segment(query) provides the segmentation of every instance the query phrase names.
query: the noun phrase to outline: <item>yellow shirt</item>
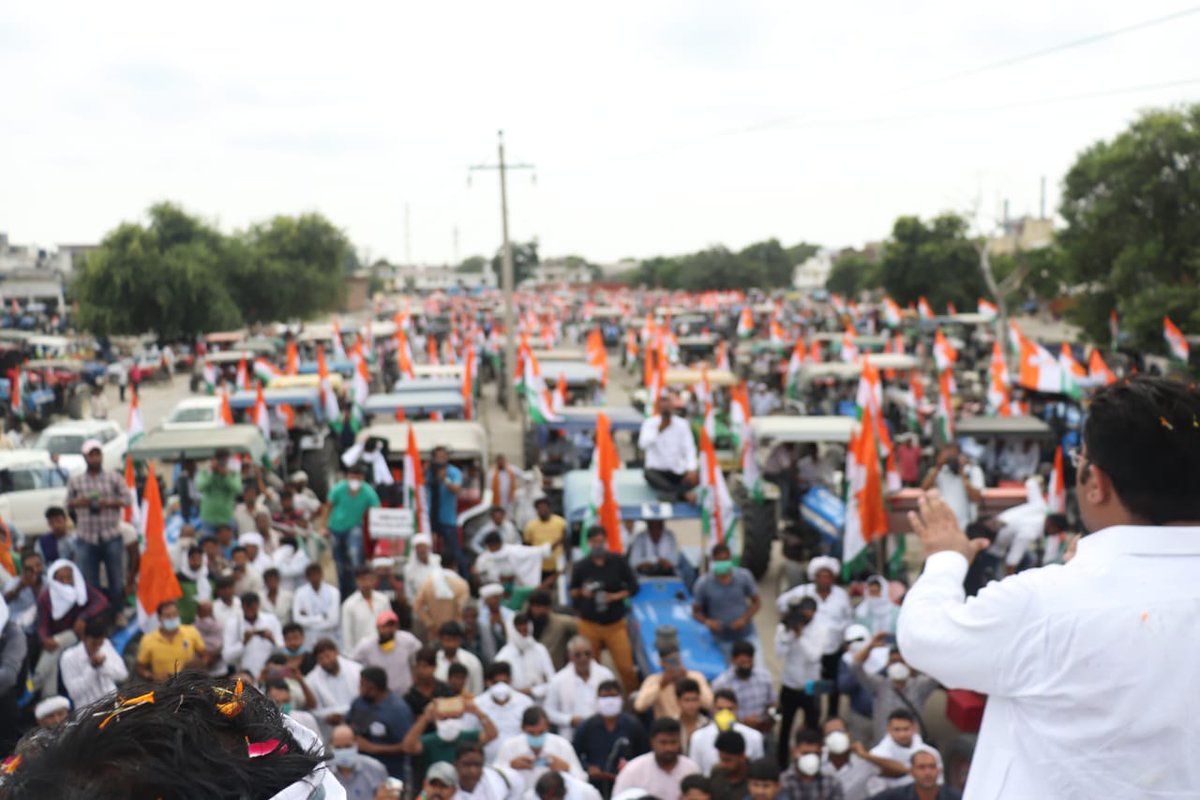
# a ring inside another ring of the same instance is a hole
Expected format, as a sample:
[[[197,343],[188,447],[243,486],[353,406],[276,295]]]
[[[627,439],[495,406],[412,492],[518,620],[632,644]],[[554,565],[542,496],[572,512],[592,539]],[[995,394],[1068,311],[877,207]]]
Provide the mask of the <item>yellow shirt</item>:
[[[161,628],[144,635],[139,645],[137,660],[137,664],[148,664],[155,678],[176,673],[205,650],[203,639],[197,629],[191,625],[181,625],[172,638],[168,639],[163,633]]]
[[[553,514],[544,522],[540,517],[536,517],[528,522],[525,527],[524,536],[526,543],[531,546],[537,546],[543,544],[553,544],[552,554],[544,559],[542,565],[543,573],[557,570],[557,558],[563,549],[563,541],[566,524],[564,518],[558,515]]]

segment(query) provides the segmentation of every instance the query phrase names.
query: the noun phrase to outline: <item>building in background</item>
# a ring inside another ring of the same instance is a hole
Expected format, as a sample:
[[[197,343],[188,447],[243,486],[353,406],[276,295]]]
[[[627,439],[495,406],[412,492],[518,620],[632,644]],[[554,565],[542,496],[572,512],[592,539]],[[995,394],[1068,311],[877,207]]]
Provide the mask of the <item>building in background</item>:
[[[1039,249],[1052,245],[1054,238],[1054,224],[1052,219],[1025,216],[1002,222],[1000,233],[988,239],[988,250],[993,255],[1010,255],[1014,253]]]

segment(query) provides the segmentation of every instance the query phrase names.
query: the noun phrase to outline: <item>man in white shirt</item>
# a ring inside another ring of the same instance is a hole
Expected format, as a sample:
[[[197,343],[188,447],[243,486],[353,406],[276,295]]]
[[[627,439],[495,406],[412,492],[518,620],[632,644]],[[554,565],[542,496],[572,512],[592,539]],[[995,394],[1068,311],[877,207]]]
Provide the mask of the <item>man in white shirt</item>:
[[[679,551],[675,533],[665,528],[663,520],[646,520],[646,528],[635,535],[629,545],[628,558],[631,567],[641,575],[674,575],[679,561]]]
[[[680,783],[684,777],[700,772],[699,765],[681,752],[680,725],[678,720],[667,718],[656,718],[649,730],[651,752],[639,756],[626,763],[617,775],[612,791],[614,797],[620,796],[624,791],[635,788],[661,800],[678,800],[681,796]]]
[[[489,511],[489,519],[482,524],[471,540],[471,548],[477,554],[484,552],[484,538],[494,530],[500,535],[502,544],[520,544],[522,540],[519,531],[513,522],[507,518],[507,513],[505,507],[498,505],[493,505]]]
[[[513,617],[513,631],[507,644],[497,652],[494,661],[509,664],[511,669],[511,682],[513,687],[541,701],[545,696],[548,684],[556,674],[548,651],[544,645],[534,639],[531,634],[531,622],[528,614],[523,612]]]
[[[926,491],[936,489],[955,514],[958,523],[963,530],[975,520],[978,504],[981,500],[984,481],[982,470],[962,455],[958,445],[951,443],[940,451],[934,464],[925,475],[920,488]]]
[[[657,415],[646,419],[642,424],[638,439],[638,448],[644,453],[644,475],[649,485],[661,494],[687,502],[695,502],[694,488],[698,478],[698,464],[696,446],[690,425],[685,418],[672,414],[668,399],[660,396],[657,400]]]
[[[517,773],[524,782],[524,790],[532,789],[538,778],[548,770],[568,772],[580,780],[587,781],[587,776],[570,741],[563,737],[549,732],[549,722],[544,711],[536,706],[531,706],[522,714],[522,733],[502,742],[495,758],[495,765],[508,767]]]
[[[1195,577],[1200,538],[1200,394],[1186,383],[1138,375],[1097,390],[1089,409],[1077,462],[1075,491],[1085,536],[1069,563],[1029,570],[990,584],[965,603],[962,583],[970,561],[987,540],[968,540],[945,501],[927,496],[910,518],[926,552],[925,570],[903,601],[897,640],[906,659],[944,684],[988,694],[966,798],[1035,797],[1078,798],[1193,795],[1198,784],[1194,754],[1200,746],[1195,720],[1200,716],[1195,665],[1200,658],[1200,586]]]
[[[797,711],[804,711],[804,727],[816,729],[820,711],[816,693],[811,691],[812,684],[820,679],[822,655],[829,638],[829,632],[815,619],[816,603],[811,597],[800,597],[792,604],[777,626],[775,638],[775,652],[781,668],[779,706],[781,717],[778,757],[780,763],[787,763],[788,748]]]
[[[433,538],[428,534],[423,533],[413,536],[410,541],[411,553],[403,568],[403,576],[406,600],[410,608],[414,603],[415,597],[422,584],[435,568],[440,568],[440,562],[430,558]]]
[[[360,685],[361,665],[339,654],[335,643],[330,639],[322,639],[316,643],[313,653],[317,665],[304,676],[317,701],[317,705],[312,714],[331,726],[342,722],[352,702],[360,695]]]
[[[389,690],[399,696],[406,694],[412,685],[411,658],[423,645],[411,632],[400,630],[398,616],[389,608],[378,615],[376,621],[376,636],[364,637],[350,653],[352,659],[364,666],[378,666],[387,673]]]
[[[241,597],[242,615],[225,626],[222,657],[237,669],[242,670],[257,677],[273,651],[282,645],[283,639],[281,625],[275,616],[260,608],[260,599],[255,593],[247,593]]]
[[[503,604],[504,588],[500,583],[487,583],[479,589],[480,602],[478,610],[478,630],[480,655],[484,661],[490,663],[496,660],[497,652],[504,648],[511,639],[513,632],[513,621],[517,613]]]
[[[440,647],[438,651],[435,678],[444,681],[448,679],[450,663],[460,663],[468,670],[467,691],[474,695],[479,694],[484,689],[482,663],[475,655],[462,648],[464,633],[461,623],[455,621],[449,621],[442,624],[438,631]]]
[[[525,694],[517,691],[511,687],[511,669],[507,663],[498,661],[489,666],[486,673],[488,688],[475,698],[476,705],[492,719],[497,731],[497,737],[486,744],[484,752],[488,762],[493,762],[499,749],[500,743],[521,732],[521,721],[525,710],[534,704],[533,700]]]
[[[577,635],[570,641],[568,648],[569,664],[555,674],[548,686],[544,705],[547,716],[569,742],[573,737],[575,726],[596,712],[595,705],[599,683],[614,679],[614,675],[610,669],[594,660],[589,640]]]
[[[519,800],[524,781],[508,767],[489,764],[484,748],[476,741],[459,745],[455,758],[454,765],[458,778],[458,790],[452,800]]]
[[[924,746],[915,717],[905,709],[896,709],[890,713],[887,723],[885,736],[869,751],[871,756],[909,765],[912,753]],[[868,793],[874,794],[893,788],[906,785],[913,782],[911,772],[906,771],[901,775],[876,775],[867,782]]]
[[[725,689],[714,692],[714,710],[713,721],[693,732],[690,739],[687,751],[689,758],[698,765],[701,774],[708,775],[718,763],[718,756],[716,748],[716,738],[722,730],[731,729],[741,734],[745,742],[745,756],[751,761],[764,756],[764,744],[762,732],[736,721],[739,709],[736,696],[731,690]]]
[[[341,640],[346,650],[352,650],[363,640],[376,635],[376,621],[380,614],[391,609],[391,604],[383,594],[376,591],[378,577],[369,565],[363,564],[356,568],[355,575],[357,590],[341,604]]]
[[[853,740],[845,721],[837,717],[831,717],[824,722],[821,729],[824,739],[824,748],[821,768],[828,771],[842,788],[843,800],[866,800],[869,796],[868,783],[881,774],[887,777],[899,777],[909,772],[906,764],[869,753],[861,741]]]
[[[791,604],[803,597],[810,597],[817,602],[817,610],[814,618],[829,634],[823,649],[821,678],[836,683],[840,650],[846,630],[853,620],[849,595],[845,589],[835,584],[841,572],[841,565],[838,559],[828,556],[818,556],[810,560],[806,570],[810,583],[798,585],[777,597],[777,608],[781,614],[786,614]],[[827,715],[836,715],[840,700],[840,693],[835,689],[828,696]]]
[[[124,661],[107,638],[105,623],[99,619],[88,620],[84,629],[82,641],[64,650],[60,658],[59,671],[66,692],[75,708],[80,708],[116,691],[118,684],[128,679],[128,671]]]
[[[340,601],[338,590],[333,586],[323,581],[323,569],[319,564],[311,563],[305,569],[305,583],[295,591],[292,603],[292,619],[305,630],[305,646],[310,648],[323,638],[335,639],[339,635]]]

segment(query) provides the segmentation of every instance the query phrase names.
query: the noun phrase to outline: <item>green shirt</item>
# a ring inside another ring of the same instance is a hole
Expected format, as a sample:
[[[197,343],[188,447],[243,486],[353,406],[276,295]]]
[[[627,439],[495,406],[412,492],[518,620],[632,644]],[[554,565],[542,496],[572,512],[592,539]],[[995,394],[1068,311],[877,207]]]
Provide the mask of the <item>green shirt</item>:
[[[224,523],[232,524],[236,503],[242,492],[242,481],[240,475],[227,472],[222,474],[206,471],[197,476],[196,487],[201,494],[200,515],[202,522],[212,525]]]
[[[344,480],[337,483],[330,491],[328,497],[331,508],[328,520],[328,528],[332,531],[345,532],[362,525],[364,516],[369,508],[381,506],[380,499],[374,488],[365,482],[362,483],[357,493],[351,493],[348,482]]]
[[[461,743],[476,742],[480,740],[480,731],[475,730],[461,732],[457,739],[448,742],[444,740],[435,733],[426,733],[421,736],[422,756],[427,766],[442,761],[452,764],[456,756],[458,747]]]

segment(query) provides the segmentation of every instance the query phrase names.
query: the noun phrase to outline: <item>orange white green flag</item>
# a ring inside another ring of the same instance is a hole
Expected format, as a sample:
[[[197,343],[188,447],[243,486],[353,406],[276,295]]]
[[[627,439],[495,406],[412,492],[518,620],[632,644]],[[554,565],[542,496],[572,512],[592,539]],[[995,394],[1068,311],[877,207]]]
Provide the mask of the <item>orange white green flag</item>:
[[[1164,338],[1170,354],[1174,359],[1186,363],[1189,358],[1189,345],[1183,333],[1167,315],[1163,317],[1164,330]]]
[[[148,477],[145,488],[146,506],[145,546],[140,558],[137,582],[137,609],[139,624],[143,631],[147,632],[155,629],[158,625],[157,610],[160,603],[182,597],[182,592],[166,544],[163,511],[154,462],[150,461],[148,469]]]

